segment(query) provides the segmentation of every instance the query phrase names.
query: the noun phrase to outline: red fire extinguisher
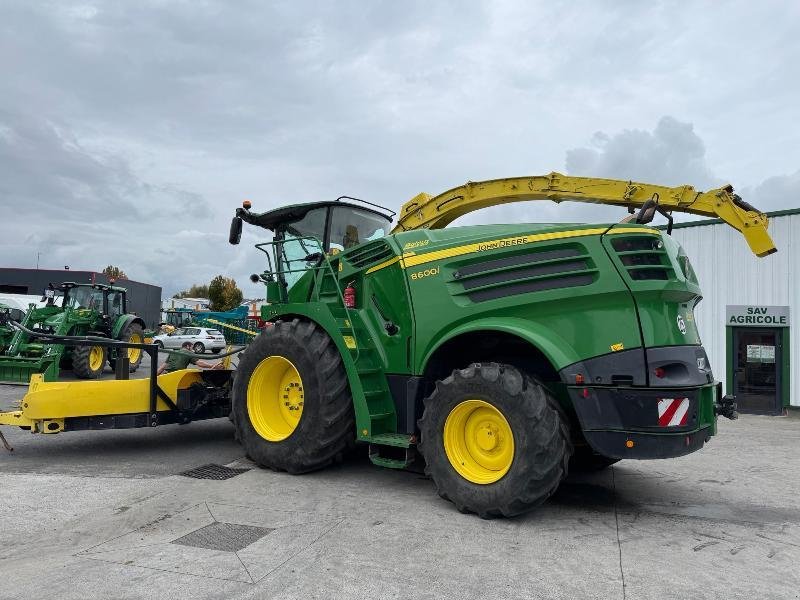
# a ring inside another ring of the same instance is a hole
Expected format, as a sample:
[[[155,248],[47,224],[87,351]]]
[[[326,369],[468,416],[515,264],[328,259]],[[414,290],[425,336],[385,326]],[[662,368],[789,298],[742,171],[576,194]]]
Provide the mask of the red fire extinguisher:
[[[346,308],[356,308],[356,291],[353,286],[355,282],[350,282],[344,290],[343,294],[344,304]]]

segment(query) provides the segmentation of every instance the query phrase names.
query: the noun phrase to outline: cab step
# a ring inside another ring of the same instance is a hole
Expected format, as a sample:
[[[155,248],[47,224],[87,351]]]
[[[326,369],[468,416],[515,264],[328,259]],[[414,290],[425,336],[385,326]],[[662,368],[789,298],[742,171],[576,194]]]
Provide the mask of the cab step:
[[[369,457],[372,463],[381,467],[395,469],[405,469],[414,463],[416,456],[416,451],[414,447],[403,448],[399,447],[375,446],[370,443],[369,450]]]
[[[372,463],[385,468],[404,469],[413,464],[416,458],[416,437],[412,435],[399,433],[384,433],[365,438],[369,445],[369,457]]]
[[[372,436],[364,439],[372,446],[387,446],[403,448],[410,448],[416,444],[416,436],[400,433],[385,433]]]

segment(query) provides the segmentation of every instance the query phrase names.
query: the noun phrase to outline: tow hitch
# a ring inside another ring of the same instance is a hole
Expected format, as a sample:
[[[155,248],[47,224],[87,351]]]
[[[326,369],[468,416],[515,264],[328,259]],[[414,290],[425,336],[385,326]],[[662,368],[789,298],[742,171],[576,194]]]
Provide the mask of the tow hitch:
[[[714,409],[715,415],[720,415],[729,419],[732,420],[738,419],[738,415],[735,396],[730,394],[723,396],[722,393],[722,386],[720,382],[717,387],[718,392],[716,396],[720,399],[714,404]]]

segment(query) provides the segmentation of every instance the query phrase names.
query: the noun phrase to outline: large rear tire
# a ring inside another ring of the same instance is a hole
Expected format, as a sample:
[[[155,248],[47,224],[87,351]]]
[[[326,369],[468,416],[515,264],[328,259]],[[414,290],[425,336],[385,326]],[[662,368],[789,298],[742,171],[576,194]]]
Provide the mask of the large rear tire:
[[[72,368],[73,372],[78,378],[85,379],[96,379],[101,376],[106,362],[107,355],[105,347],[99,346],[75,346],[72,352]]]
[[[292,322],[281,322],[264,330],[250,345],[240,359],[233,385],[233,415],[238,437],[249,457],[261,466],[296,474],[320,469],[340,460],[355,441],[355,427],[352,399],[344,366],[339,352],[329,335],[315,323],[295,318]]]
[[[471,365],[438,382],[435,391],[426,399],[423,417],[420,421],[420,451],[426,462],[426,473],[432,478],[441,497],[453,502],[459,511],[476,513],[483,518],[518,515],[539,505],[554,493],[567,474],[572,447],[568,425],[561,416],[555,400],[541,383],[509,365],[486,363]]]
[[[140,324],[136,323],[131,323],[125,327],[119,336],[118,340],[134,343],[144,343],[144,331]],[[129,367],[129,372],[132,373],[138,369],[143,359],[144,351],[136,348],[129,348],[127,349],[119,349],[116,351],[128,351]],[[114,358],[110,358],[109,363],[112,369],[115,369],[116,361]]]

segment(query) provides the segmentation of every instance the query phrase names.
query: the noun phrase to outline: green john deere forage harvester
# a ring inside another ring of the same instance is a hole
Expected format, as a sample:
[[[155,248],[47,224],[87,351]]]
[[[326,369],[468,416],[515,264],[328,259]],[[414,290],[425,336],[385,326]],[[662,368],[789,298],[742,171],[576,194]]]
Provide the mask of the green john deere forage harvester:
[[[698,336],[692,311],[702,294],[687,256],[668,232],[648,225],[657,211],[670,221],[673,210],[717,217],[741,231],[759,257],[774,252],[765,217],[726,187],[707,192],[622,181],[552,175],[469,183],[434,197],[422,193],[406,204],[390,234],[393,213],[372,205],[360,206],[351,199],[290,206],[257,215],[246,201],[231,224],[231,243],[239,243],[243,221],[273,231],[274,241],[255,246],[266,253],[268,269],[251,278],[265,282],[268,302],[261,316],[271,322],[241,357],[233,388],[233,412],[237,433],[249,456],[263,466],[299,473],[321,468],[341,458],[356,441],[368,444],[370,458],[377,466],[406,468],[419,450],[441,497],[484,517],[518,514],[541,503],[553,493],[571,468],[602,468],[622,459],[672,458],[698,450],[716,433],[717,414],[735,418],[734,398],[723,397]],[[475,209],[503,203],[541,199],[611,204],[628,208],[630,215],[617,224],[527,224],[470,226],[442,229],[452,220]]]
[[[126,292],[124,288],[105,285],[66,282],[45,291],[47,305],[39,307],[32,303],[24,316],[14,318],[24,329],[0,325],[0,381],[7,381],[27,383],[33,373],[42,373],[45,381],[55,381],[58,377],[60,368],[71,369],[78,378],[93,379],[100,376],[107,361],[114,367],[117,354],[111,354],[102,346],[78,346],[72,347],[40,341],[25,331],[63,336],[78,336],[89,335],[140,343],[144,340],[144,323],[141,318],[126,312]],[[128,355],[130,372],[137,370],[142,358],[142,350],[129,348]]]

